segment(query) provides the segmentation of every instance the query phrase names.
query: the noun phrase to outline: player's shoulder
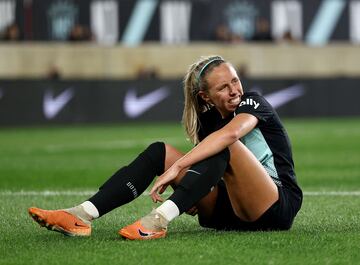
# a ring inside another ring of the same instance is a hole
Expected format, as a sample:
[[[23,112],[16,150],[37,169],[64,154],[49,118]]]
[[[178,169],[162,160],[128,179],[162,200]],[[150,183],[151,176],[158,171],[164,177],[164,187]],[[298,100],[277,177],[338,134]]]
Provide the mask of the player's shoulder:
[[[241,101],[239,106],[248,105],[255,105],[260,104],[264,106],[268,106],[269,104],[267,100],[259,93],[255,91],[248,91],[250,92],[245,92],[241,97]]]
[[[219,117],[220,114],[218,112],[215,107],[213,107],[208,110],[200,114],[200,120],[211,120],[215,118]]]
[[[257,92],[251,91],[250,92],[246,92],[241,96],[241,100],[239,106],[239,107],[246,106],[255,106],[256,109],[259,105],[268,105],[265,103],[267,103],[264,97]]]
[[[263,97],[259,92],[255,91],[246,91],[248,92],[244,92],[244,95],[243,93],[242,98],[255,97]]]

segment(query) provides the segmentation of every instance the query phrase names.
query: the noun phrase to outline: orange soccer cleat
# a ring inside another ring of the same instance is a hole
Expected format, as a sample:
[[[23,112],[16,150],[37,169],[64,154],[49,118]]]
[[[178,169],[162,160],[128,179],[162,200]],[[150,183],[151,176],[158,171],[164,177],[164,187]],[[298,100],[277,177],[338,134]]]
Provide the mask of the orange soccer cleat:
[[[151,213],[132,224],[120,229],[118,233],[123,237],[127,239],[134,240],[148,240],[153,239],[162,238],[166,236],[167,228],[168,221],[161,215],[154,210]]]
[[[77,217],[70,213],[66,211],[62,210],[45,210],[34,207],[30,207],[28,211],[31,217],[41,226],[45,227],[49,230],[56,231],[68,236],[91,236],[91,225],[86,223]]]
[[[134,240],[148,240],[153,239],[162,238],[166,236],[166,229],[163,229],[159,231],[152,231],[147,229],[142,226],[140,220],[138,220],[138,221],[119,230],[119,234],[123,237],[127,239]]]

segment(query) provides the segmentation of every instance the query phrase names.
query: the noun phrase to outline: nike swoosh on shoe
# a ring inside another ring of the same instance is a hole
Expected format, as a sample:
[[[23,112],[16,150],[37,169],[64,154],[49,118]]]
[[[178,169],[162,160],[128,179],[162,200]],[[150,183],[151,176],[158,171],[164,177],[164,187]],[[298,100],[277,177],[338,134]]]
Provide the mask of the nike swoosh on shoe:
[[[75,221],[75,226],[79,227],[83,227],[87,228],[89,226],[76,222]]]
[[[144,232],[139,229],[138,230],[138,231],[140,235],[140,236],[145,237],[151,236],[155,234],[155,232],[149,232],[151,233]]]

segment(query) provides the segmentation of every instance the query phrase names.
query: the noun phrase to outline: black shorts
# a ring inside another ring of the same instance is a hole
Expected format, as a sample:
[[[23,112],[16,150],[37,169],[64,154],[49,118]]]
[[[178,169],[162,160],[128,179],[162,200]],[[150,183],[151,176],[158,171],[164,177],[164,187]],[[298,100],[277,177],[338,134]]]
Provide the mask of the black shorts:
[[[199,215],[199,222],[202,227],[213,228],[219,230],[257,231],[258,230],[288,230],[292,225],[294,219],[302,204],[302,196],[285,187],[278,187],[279,194],[279,198],[260,218],[253,222],[248,222],[240,220],[235,214],[232,208],[224,182],[220,181],[218,185],[218,197],[212,218],[203,218]]]

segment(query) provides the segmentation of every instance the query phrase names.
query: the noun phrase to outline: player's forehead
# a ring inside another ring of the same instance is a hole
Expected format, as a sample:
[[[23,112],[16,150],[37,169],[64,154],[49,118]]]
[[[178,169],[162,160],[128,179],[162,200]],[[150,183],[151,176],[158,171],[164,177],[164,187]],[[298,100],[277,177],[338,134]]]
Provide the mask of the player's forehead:
[[[219,82],[225,82],[229,81],[235,77],[237,77],[237,74],[235,68],[229,63],[227,63],[225,62],[213,68],[211,72],[208,74],[207,79],[208,83],[214,85]]]

